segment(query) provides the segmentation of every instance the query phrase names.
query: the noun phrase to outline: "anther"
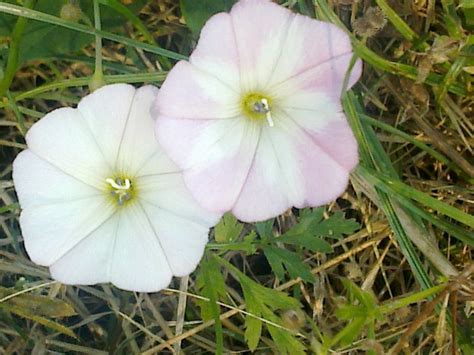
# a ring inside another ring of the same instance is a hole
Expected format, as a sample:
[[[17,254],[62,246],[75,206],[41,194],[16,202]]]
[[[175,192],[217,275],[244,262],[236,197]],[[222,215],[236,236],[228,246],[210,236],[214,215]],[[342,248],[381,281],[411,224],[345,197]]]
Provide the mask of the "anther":
[[[270,127],[273,127],[274,125],[269,104],[267,99],[265,98],[261,98],[260,100],[254,103],[253,107],[253,111],[257,113],[264,113],[266,117],[268,123]]]

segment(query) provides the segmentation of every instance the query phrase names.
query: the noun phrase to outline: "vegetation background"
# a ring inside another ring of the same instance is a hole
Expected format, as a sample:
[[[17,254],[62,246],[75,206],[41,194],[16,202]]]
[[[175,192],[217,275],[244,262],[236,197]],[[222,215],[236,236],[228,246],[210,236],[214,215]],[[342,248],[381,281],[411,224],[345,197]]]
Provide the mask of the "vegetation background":
[[[324,208],[290,211],[272,221],[243,225],[227,214],[213,232],[204,259],[193,276],[174,281],[170,288],[157,294],[141,294],[123,291],[109,285],[69,287],[50,280],[47,269],[31,264],[25,252],[18,223],[19,209],[11,178],[12,160],[25,147],[24,134],[32,124],[54,108],[75,105],[97,82],[94,76],[97,37],[103,37],[102,62],[105,82],[151,83],[159,86],[174,63],[192,52],[204,21],[216,12],[229,9],[234,0],[78,0],[12,0],[0,3],[0,354],[85,353],[89,354],[168,353],[338,353],[474,354],[474,292],[472,255],[474,218],[472,214],[474,170],[472,163],[474,92],[474,2],[470,0],[373,0],[292,0],[279,3],[294,11],[339,25],[350,33],[357,56],[365,60],[363,77],[342,102],[360,145],[361,164],[352,174],[350,188],[342,197]],[[94,18],[94,6],[100,7],[100,27]]]

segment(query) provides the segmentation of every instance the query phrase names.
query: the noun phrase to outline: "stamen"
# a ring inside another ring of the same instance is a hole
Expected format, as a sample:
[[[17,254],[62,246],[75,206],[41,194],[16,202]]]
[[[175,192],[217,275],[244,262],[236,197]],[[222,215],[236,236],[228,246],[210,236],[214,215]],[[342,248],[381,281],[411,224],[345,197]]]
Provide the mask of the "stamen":
[[[271,128],[272,126],[273,128],[274,124],[271,114],[271,111],[269,106],[268,101],[266,98],[262,98],[261,101],[266,111],[266,118],[268,123]]]
[[[121,190],[126,190],[130,189],[131,185],[131,183],[129,179],[125,179],[125,185],[121,185],[121,183],[122,181],[117,179],[117,181],[112,179],[113,178],[107,178],[105,181],[111,185],[114,189]]]
[[[110,184],[113,189],[113,191],[111,191],[111,195],[117,198],[117,203],[121,206],[127,201],[131,199],[132,195],[131,194],[131,181],[128,179],[123,180],[119,178],[115,179],[115,180],[111,178],[107,178],[105,181],[109,184]]]

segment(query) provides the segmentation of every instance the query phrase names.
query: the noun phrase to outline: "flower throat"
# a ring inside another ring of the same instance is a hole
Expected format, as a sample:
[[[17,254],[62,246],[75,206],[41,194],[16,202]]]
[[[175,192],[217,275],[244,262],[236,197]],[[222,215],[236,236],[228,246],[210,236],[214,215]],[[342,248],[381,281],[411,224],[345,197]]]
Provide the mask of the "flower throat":
[[[271,99],[265,96],[258,93],[249,93],[243,97],[242,102],[242,109],[247,118],[254,120],[259,120],[266,119],[270,127],[274,126],[271,110]]]

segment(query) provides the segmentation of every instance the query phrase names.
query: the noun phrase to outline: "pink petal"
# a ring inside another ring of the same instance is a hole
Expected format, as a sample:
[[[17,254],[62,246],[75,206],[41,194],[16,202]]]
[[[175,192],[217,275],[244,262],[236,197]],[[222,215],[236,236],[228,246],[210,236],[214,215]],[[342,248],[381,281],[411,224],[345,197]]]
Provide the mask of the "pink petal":
[[[331,97],[335,102],[339,103],[342,93],[344,81],[352,56],[351,52],[334,58],[291,76],[280,82],[274,84],[271,89],[272,93],[280,97],[287,97],[304,92],[313,93],[323,93]],[[358,79],[361,73],[361,63],[359,60],[355,66],[349,77],[348,87],[352,86]]]
[[[203,71],[220,79],[231,87],[236,88],[240,88],[239,56],[235,41],[235,35],[231,17],[228,13],[220,13],[211,17],[207,22],[201,32],[198,44],[189,59],[190,63],[196,66]]]
[[[170,156],[183,170],[183,177],[194,198],[204,207],[212,211],[221,212],[229,210],[234,203],[245,179],[257,144],[259,132],[259,126],[245,119],[241,118],[226,120],[174,120],[163,116],[157,122],[156,131],[157,137]]]
[[[348,181],[349,171],[357,161],[353,159],[352,151],[356,151],[355,141],[351,134],[344,148],[340,148],[325,150],[332,144],[330,138],[340,133],[337,126],[327,128],[331,136],[314,135],[303,129],[290,119],[280,119],[276,118],[274,127],[263,129],[262,134],[253,165],[237,202],[232,210],[236,217],[246,222],[261,221],[275,216],[294,206],[300,208],[310,206],[319,206],[337,198],[346,188]],[[337,153],[345,152],[348,159],[331,155]]]
[[[284,47],[288,29],[294,17],[293,13],[285,8],[267,0],[247,0],[237,2],[233,7],[230,13],[232,20],[240,65],[241,83],[241,88],[243,92],[251,90],[261,90],[266,88],[271,77],[275,66],[282,51],[287,51]]]
[[[210,75],[187,62],[181,60],[169,73],[158,94],[153,110],[154,116],[167,116],[175,118],[209,119],[234,117],[239,114],[240,106],[240,95],[235,91],[238,88],[232,88],[214,76]]]
[[[334,81],[339,85],[347,70],[353,53],[349,37],[345,32],[333,24],[312,19],[298,14],[294,18],[288,30],[284,48],[272,75],[271,85],[275,85],[299,76],[312,76],[316,78],[323,74],[324,78],[329,78],[322,85],[332,84]],[[348,87],[349,88],[357,81],[360,75],[360,61],[351,74]]]

